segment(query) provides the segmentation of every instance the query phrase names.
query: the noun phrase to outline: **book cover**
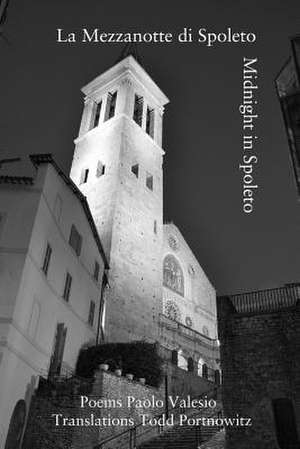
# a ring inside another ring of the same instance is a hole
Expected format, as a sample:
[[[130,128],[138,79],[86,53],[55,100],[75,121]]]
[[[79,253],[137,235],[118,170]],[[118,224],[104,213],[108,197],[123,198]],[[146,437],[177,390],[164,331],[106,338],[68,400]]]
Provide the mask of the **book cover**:
[[[120,3],[92,0],[88,2],[0,0],[0,93],[0,448],[128,449],[159,448],[295,449],[300,447],[299,372],[299,262],[300,108],[300,9],[297,1],[225,2],[204,0],[199,3],[176,4],[166,1]]]

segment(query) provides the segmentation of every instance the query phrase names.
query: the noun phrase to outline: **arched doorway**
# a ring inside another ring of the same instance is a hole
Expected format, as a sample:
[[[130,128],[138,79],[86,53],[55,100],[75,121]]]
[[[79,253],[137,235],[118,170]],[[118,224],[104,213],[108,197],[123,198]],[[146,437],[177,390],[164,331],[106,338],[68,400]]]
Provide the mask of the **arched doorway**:
[[[189,372],[193,372],[194,370],[194,361],[192,357],[189,357],[187,361],[187,365],[188,369]]]
[[[172,364],[177,366],[178,364],[178,354],[177,350],[173,350],[171,353],[171,360]]]
[[[296,422],[295,413],[292,401],[287,398],[279,398],[273,400],[273,407],[275,424],[277,440],[280,448],[283,449],[296,448],[299,443],[298,438]]]
[[[202,377],[208,379],[208,367],[206,363],[205,362],[202,366]]]
[[[203,358],[201,357],[198,361],[197,371],[198,375],[198,376],[202,377],[203,375],[203,365],[205,365],[205,362]]]
[[[24,400],[19,400],[15,407],[11,418],[7,436],[5,447],[5,449],[19,449],[24,429],[26,417],[26,404]]]
[[[220,372],[219,370],[215,370],[214,374],[215,378],[214,380],[215,380],[216,385],[220,385],[221,383],[221,377]]]
[[[188,362],[186,358],[183,354],[183,352],[184,351],[180,350],[178,352],[178,367],[186,371],[188,370]]]

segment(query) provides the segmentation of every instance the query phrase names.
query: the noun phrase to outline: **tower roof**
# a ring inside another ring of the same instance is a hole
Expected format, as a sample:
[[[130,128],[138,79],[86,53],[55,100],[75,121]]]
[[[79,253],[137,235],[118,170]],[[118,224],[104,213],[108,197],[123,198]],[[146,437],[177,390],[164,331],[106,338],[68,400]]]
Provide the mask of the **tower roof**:
[[[149,75],[144,68],[138,61],[136,56],[132,54],[133,49],[131,44],[129,49],[126,45],[120,59],[111,67],[86,85],[81,89],[84,94],[89,97],[93,97],[95,93],[103,91],[115,83],[119,83],[122,78],[129,77],[144,86],[151,94],[158,105],[163,106],[169,102],[167,97]]]

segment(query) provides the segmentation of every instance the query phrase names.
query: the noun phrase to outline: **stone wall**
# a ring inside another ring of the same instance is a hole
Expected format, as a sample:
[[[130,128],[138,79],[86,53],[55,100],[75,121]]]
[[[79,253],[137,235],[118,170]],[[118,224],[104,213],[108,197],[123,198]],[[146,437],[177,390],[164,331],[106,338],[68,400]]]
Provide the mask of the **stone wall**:
[[[238,313],[228,297],[218,298],[219,337],[221,342],[221,364],[223,376],[223,400],[225,416],[234,416],[252,417],[252,427],[228,427],[227,432],[227,449],[234,449],[251,448],[268,449],[279,448],[276,433],[272,401],[279,398],[288,398],[293,403],[298,429],[298,435],[300,435],[300,359],[299,355],[300,343],[300,324],[299,301],[296,305],[269,312]]]
[[[216,385],[212,382],[204,378],[199,376],[193,372],[189,372],[169,363],[167,366],[168,377],[169,381],[169,394],[174,395],[178,395],[185,398],[188,394],[192,397],[196,397],[201,395],[207,392],[211,392],[215,389]]]
[[[151,406],[156,401],[160,400],[164,404],[164,388],[157,389],[144,385],[137,381],[118,376],[113,372],[97,371],[93,384],[79,379],[70,387],[70,381],[66,383],[65,387],[62,385],[49,395],[38,390],[33,398],[29,414],[24,440],[23,449],[52,449],[56,448],[67,449],[92,449],[100,442],[129,429],[140,423],[142,413],[154,416],[164,413],[164,409]],[[129,437],[129,433],[125,433],[123,437],[105,445],[105,449],[122,449]],[[74,418],[82,418],[89,421],[106,418],[107,422],[101,425],[86,425],[85,421],[81,422],[79,426],[70,424]],[[137,403],[128,403],[130,397],[145,401],[144,407]],[[112,401],[106,404],[102,403],[102,407],[98,407],[95,403],[99,399]],[[82,407],[82,396],[87,396],[91,406],[86,405]],[[55,422],[56,414],[61,414],[58,427]],[[62,418],[66,418],[67,425],[62,426]],[[116,421],[108,423],[108,419]]]

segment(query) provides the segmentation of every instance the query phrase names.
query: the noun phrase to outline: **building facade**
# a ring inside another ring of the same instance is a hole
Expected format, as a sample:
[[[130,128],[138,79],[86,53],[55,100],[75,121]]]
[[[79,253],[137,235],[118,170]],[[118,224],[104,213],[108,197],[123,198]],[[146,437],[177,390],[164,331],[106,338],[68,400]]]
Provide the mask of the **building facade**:
[[[102,335],[101,313],[103,315],[103,283],[104,271],[108,267],[103,249],[85,199],[73,183],[61,171],[49,155],[31,156],[32,162],[36,168],[36,177],[0,176],[0,331],[0,447],[7,449],[19,446],[32,395],[36,387],[39,376],[50,378],[74,369],[80,348],[86,344],[94,344]]]
[[[267,449],[295,449],[300,447],[300,374],[300,286],[292,284],[279,288],[217,298],[221,362],[223,377],[222,397],[225,416],[233,418],[241,417],[251,419],[251,425],[239,425],[226,427],[227,449],[250,449],[254,448]]]

